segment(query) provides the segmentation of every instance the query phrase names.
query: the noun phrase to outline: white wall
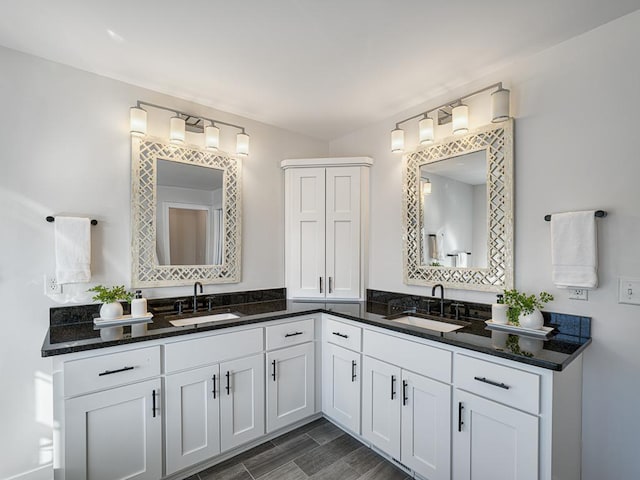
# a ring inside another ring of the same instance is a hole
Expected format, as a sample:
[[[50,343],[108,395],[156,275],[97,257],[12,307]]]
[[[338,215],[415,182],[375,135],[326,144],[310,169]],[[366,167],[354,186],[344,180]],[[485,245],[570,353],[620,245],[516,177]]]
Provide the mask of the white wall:
[[[583,480],[640,478],[638,399],[640,395],[640,306],[617,304],[617,277],[622,276],[640,277],[640,187],[640,158],[637,135],[640,100],[640,58],[637,51],[640,40],[640,12],[636,12],[509,67],[469,86],[468,91],[502,80],[512,89],[512,113],[515,118],[515,263],[517,288],[535,292],[546,289],[557,297],[548,310],[587,315],[593,318],[593,343],[585,353],[583,395]],[[395,122],[465,93],[458,91],[331,142],[331,155],[371,155],[376,163],[372,170],[371,231],[369,288],[427,294],[427,288],[405,286],[402,282],[401,203],[401,159],[389,152],[389,133]],[[569,301],[567,291],[555,289],[551,281],[549,224],[542,219],[546,213],[599,208],[609,211],[609,216],[599,221],[599,288],[589,293],[589,302]],[[448,291],[447,297],[493,301],[493,295],[466,291]]]
[[[35,470],[29,478],[51,477],[51,402],[50,380],[51,360],[40,358],[40,348],[49,324],[48,311],[55,303],[43,295],[43,274],[54,272],[53,225],[44,221],[47,215],[66,214],[85,215],[99,220],[93,229],[92,283],[130,285],[130,146],[128,130],[128,109],[139,99],[246,126],[251,138],[251,155],[243,163],[243,281],[239,285],[205,286],[205,292],[283,287],[284,283],[283,256],[283,176],[278,163],[285,158],[327,156],[328,144],[269,126],[26,55],[0,48],[0,106],[0,277],[1,332],[0,357],[0,479],[16,476]],[[148,296],[184,295],[191,291],[188,287],[144,290]],[[66,288],[66,300],[84,300],[87,285]],[[221,140],[223,149],[233,151],[234,131],[226,135],[223,129]]]

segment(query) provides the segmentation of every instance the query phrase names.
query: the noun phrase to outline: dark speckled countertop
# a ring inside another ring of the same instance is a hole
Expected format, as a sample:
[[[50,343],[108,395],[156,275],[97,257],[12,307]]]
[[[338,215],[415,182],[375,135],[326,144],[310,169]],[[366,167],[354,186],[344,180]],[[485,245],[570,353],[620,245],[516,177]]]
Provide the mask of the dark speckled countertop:
[[[189,334],[223,329],[236,326],[253,324],[290,317],[326,313],[358,322],[430,340],[557,371],[562,370],[590,344],[590,318],[572,315],[544,312],[545,325],[555,327],[555,332],[549,339],[545,340],[493,331],[486,327],[486,306],[471,304],[471,312],[478,318],[464,317],[467,326],[454,332],[442,333],[393,322],[383,317],[399,312],[412,303],[374,294],[387,292],[368,291],[368,302],[322,303],[264,298],[238,298],[246,302],[224,305],[213,305],[210,313],[233,312],[241,315],[238,319],[214,322],[190,326],[174,327],[168,321],[177,317],[173,308],[173,301],[164,305],[159,300],[150,310],[154,314],[153,323],[148,324],[147,333],[136,337],[131,336],[130,327],[124,327],[124,337],[117,340],[102,340],[92,320],[97,314],[99,305],[90,305],[52,309],[51,325],[42,345],[42,356],[46,357]],[[404,296],[413,300],[423,298]]]

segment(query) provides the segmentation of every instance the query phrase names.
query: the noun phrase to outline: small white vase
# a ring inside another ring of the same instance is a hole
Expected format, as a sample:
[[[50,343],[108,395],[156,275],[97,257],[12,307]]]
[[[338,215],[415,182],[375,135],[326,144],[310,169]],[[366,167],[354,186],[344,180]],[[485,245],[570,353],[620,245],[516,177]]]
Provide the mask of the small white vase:
[[[520,326],[524,328],[533,329],[538,330],[542,328],[544,324],[544,319],[542,313],[536,308],[532,313],[524,315],[521,314],[518,319]]]
[[[123,309],[122,305],[118,302],[112,302],[110,303],[103,303],[100,309],[100,318],[104,320],[107,319],[115,319],[123,316]]]
[[[518,345],[521,351],[533,355],[535,355],[541,352],[543,348],[543,341],[538,339],[532,338],[528,338],[524,336],[520,336],[518,341]]]

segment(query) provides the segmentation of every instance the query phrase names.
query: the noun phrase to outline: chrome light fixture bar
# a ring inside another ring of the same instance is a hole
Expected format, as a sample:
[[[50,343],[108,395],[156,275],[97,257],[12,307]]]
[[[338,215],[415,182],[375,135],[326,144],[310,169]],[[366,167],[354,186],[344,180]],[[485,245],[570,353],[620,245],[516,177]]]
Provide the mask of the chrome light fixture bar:
[[[399,125],[422,117],[418,123],[419,133],[419,144],[428,145],[434,142],[434,119],[428,115],[436,111],[435,119],[440,124],[452,122],[452,133],[457,136],[469,132],[469,107],[462,101],[489,90],[498,88],[491,95],[491,103],[492,109],[491,116],[493,124],[510,118],[509,110],[510,96],[510,91],[502,87],[502,81],[476,91],[400,121],[395,124],[395,128],[391,132],[391,151],[395,153],[402,153],[404,149],[404,132]]]
[[[204,134],[204,145],[207,150],[218,151],[219,145],[220,129],[218,125],[234,128],[240,130],[236,137],[236,155],[247,156],[249,152],[249,136],[246,132],[244,127],[235,124],[191,114],[167,107],[138,100],[136,106],[130,108],[130,135],[142,137],[147,134],[147,112],[142,106],[154,108],[174,113],[174,117],[170,118],[170,142],[176,144],[184,143],[187,131]]]

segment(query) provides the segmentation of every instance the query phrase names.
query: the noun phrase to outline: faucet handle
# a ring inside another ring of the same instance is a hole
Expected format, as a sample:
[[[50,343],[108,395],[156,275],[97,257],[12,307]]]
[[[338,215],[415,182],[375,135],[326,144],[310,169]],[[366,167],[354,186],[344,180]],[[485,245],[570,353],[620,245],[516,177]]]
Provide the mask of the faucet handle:
[[[174,307],[177,311],[177,314],[180,315],[183,313],[183,305],[187,300],[183,298],[181,299],[177,299],[174,303]]]
[[[204,298],[207,302],[207,307],[208,311],[211,311],[213,308],[213,301],[217,298],[214,296],[208,296]]]

